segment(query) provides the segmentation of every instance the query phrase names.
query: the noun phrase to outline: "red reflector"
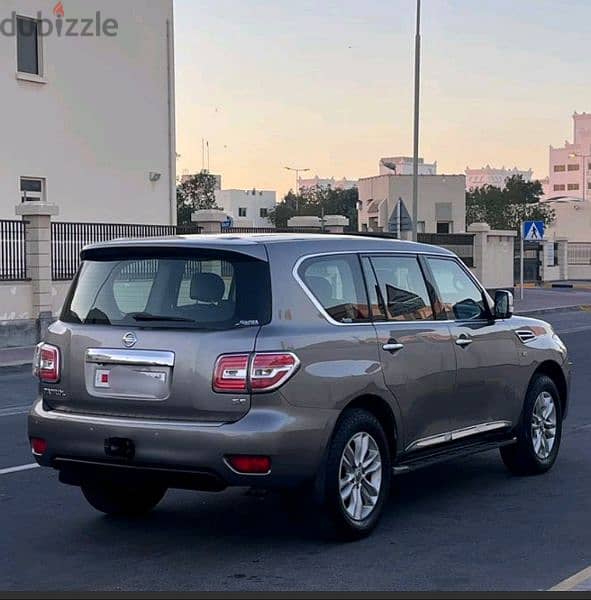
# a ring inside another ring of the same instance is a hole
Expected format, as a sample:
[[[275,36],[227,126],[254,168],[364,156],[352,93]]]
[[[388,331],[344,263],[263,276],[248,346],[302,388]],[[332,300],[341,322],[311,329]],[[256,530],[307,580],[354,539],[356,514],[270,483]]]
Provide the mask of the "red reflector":
[[[297,357],[291,353],[257,353],[254,358],[251,370],[251,386],[253,390],[261,391],[274,389],[280,386],[288,380],[295,372],[299,364]]]
[[[252,474],[267,474],[271,469],[271,459],[266,456],[252,456],[239,455],[228,457],[228,461],[232,468],[239,473]]]
[[[31,438],[30,442],[31,444],[32,452],[36,455],[42,456],[47,450],[48,445],[44,439],[36,438]]]
[[[214,391],[223,392],[247,392],[247,376],[249,357],[248,353],[239,355],[223,355],[218,358],[214,369],[213,386]]]

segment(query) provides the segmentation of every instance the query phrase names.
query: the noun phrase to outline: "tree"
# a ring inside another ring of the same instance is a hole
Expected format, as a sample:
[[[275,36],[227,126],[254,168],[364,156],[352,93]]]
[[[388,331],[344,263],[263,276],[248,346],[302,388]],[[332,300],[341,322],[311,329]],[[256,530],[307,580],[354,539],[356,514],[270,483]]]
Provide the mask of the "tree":
[[[287,227],[287,221],[294,216],[303,216],[342,215],[348,217],[350,222],[350,229],[357,230],[357,212],[358,192],[356,188],[347,190],[317,187],[304,189],[297,195],[291,190],[269,215],[269,219],[276,227],[283,228]]]
[[[180,224],[191,224],[191,214],[197,210],[216,208],[215,196],[216,178],[205,170],[188,178],[177,186],[177,222]]]
[[[492,229],[509,230],[519,231],[521,222],[527,220],[539,220],[544,222],[546,226],[551,225],[555,219],[555,211],[548,205],[540,201],[543,191],[540,181],[526,182],[520,174],[508,179],[504,189],[488,185],[468,191],[466,195],[466,226],[476,222],[484,222],[490,225]]]

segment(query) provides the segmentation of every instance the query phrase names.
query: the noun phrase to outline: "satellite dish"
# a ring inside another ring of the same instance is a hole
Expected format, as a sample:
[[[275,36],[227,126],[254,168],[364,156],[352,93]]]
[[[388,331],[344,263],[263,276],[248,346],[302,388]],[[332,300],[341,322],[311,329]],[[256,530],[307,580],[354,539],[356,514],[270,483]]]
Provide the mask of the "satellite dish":
[[[382,159],[381,162],[382,165],[391,170],[395,173],[397,172],[397,167],[396,163]]]

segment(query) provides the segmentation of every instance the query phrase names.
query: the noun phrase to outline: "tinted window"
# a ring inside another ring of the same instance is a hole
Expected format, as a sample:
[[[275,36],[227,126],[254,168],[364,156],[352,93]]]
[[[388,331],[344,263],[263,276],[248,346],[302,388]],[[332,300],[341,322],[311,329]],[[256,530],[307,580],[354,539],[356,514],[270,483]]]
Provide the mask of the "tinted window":
[[[38,32],[38,22],[34,20],[20,17],[17,17],[17,70],[22,73],[39,74]]]
[[[84,260],[73,290],[66,302],[62,316],[63,320],[76,323],[155,327],[180,327],[218,329],[262,325],[270,320],[271,305],[268,263],[233,253],[224,253],[224,257],[208,254],[207,256],[182,258],[148,257],[120,259]]]
[[[341,256],[327,256],[309,259],[304,262],[300,268],[300,275],[305,284],[328,313],[334,320],[345,323],[367,321],[369,317],[365,288],[357,255],[343,255]]]
[[[393,256],[375,256],[370,258],[376,275],[381,296],[385,305],[388,319],[397,321],[416,320],[434,320],[433,311],[426,285],[420,266],[416,257],[391,255]]]
[[[428,262],[434,277],[444,309],[449,318],[460,320],[488,318],[488,314],[481,290],[454,260],[428,258]]]

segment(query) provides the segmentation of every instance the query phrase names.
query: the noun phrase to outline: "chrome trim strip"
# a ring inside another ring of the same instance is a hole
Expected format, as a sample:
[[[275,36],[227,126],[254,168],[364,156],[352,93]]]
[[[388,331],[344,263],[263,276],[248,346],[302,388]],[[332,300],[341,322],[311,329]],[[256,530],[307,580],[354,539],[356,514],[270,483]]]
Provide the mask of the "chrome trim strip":
[[[89,424],[102,426],[129,427],[152,430],[156,429],[167,430],[185,431],[189,432],[206,428],[215,428],[228,424],[223,422],[195,422],[173,421],[142,419],[132,418],[99,416],[75,414],[66,413],[61,411],[48,411],[43,408],[41,400],[31,410],[31,416],[51,420],[82,424]]]
[[[301,256],[296,262],[293,268],[292,274],[294,278],[311,301],[325,319],[331,324],[343,327],[358,326],[362,326],[382,324],[397,325],[418,323],[423,324],[428,323],[447,324],[457,322],[453,320],[425,320],[405,321],[369,320],[365,322],[353,323],[344,323],[336,321],[331,317],[309,289],[299,275],[299,268],[304,261],[312,258],[329,256],[348,255],[352,255],[359,256],[364,254],[375,255],[382,255],[393,254],[411,256],[423,255],[451,259],[455,257],[448,255],[421,251],[403,250],[405,251],[371,250],[357,250],[353,251],[329,251]]]
[[[175,357],[174,352],[167,351],[145,350],[133,350],[111,349],[104,348],[96,349],[91,348],[86,350],[85,359],[87,363],[106,364],[119,364],[145,366],[170,367],[174,367]]]
[[[475,425],[464,428],[430,436],[417,440],[408,445],[405,450],[406,452],[421,449],[442,443],[459,440],[470,436],[511,427],[512,423],[509,421],[495,421]]]

